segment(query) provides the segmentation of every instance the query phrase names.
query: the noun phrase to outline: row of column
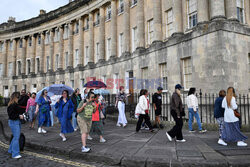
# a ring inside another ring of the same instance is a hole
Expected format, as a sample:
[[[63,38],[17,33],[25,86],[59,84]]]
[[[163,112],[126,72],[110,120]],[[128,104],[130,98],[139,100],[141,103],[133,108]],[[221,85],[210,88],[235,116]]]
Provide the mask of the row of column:
[[[227,16],[228,19],[237,19],[236,0],[198,0],[197,2],[198,22],[208,21],[209,19],[220,18],[224,18]],[[78,47],[79,51],[79,65],[85,65],[90,62],[94,62],[94,38],[93,13],[89,13],[89,54],[83,54],[84,48],[84,41],[82,27],[83,29],[83,19],[78,17],[79,25],[79,43]],[[145,47],[145,30],[144,1],[139,1],[137,5],[137,10],[136,14],[137,22],[137,47]],[[153,16],[154,22],[153,26],[154,30],[154,37],[153,41],[162,41],[162,2],[157,0],[153,4]],[[116,0],[111,0],[111,57],[117,56],[117,19]],[[129,0],[124,0],[123,29],[124,39],[123,52],[129,52],[130,44],[130,13]],[[183,12],[183,7],[185,0],[175,0],[172,7],[173,11],[174,26],[175,32],[183,32]],[[99,8],[100,16],[99,50],[100,52],[97,60],[105,60],[105,7],[103,6]],[[73,67],[73,23],[71,22],[67,24],[69,28],[68,47],[69,48],[68,55],[69,56],[68,63],[69,67]],[[63,36],[64,30],[63,26],[59,26],[59,32],[60,36],[59,43],[59,69],[63,68],[64,43]],[[53,71],[53,65],[55,61],[54,56],[54,31],[50,30],[49,65],[49,70]],[[21,38],[23,45],[21,58],[22,64],[21,73],[26,74],[26,63],[27,39]],[[41,43],[40,62],[41,72],[44,72],[45,44],[44,45],[45,33],[40,33],[41,37]],[[35,73],[35,63],[36,65],[35,56],[35,38],[33,34],[32,38],[31,65],[31,73]],[[7,67],[7,44],[5,41],[4,46],[5,50],[4,53],[3,74],[6,75]],[[16,72],[16,41],[13,39],[13,45],[14,49],[13,54],[13,76]]]

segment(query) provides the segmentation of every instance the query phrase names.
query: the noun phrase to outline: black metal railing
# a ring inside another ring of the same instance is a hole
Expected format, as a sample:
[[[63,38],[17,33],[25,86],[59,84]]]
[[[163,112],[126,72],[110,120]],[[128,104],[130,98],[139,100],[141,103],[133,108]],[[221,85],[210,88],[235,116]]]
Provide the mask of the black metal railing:
[[[202,123],[212,123],[210,124],[216,123],[216,121],[214,117],[214,103],[216,99],[218,96],[218,94],[208,93],[204,93],[200,92],[196,93],[197,98],[198,98],[200,118]],[[245,95],[239,94],[236,98],[236,99],[238,106],[238,111],[240,112],[241,116],[241,121],[243,125],[249,125],[250,123],[250,108],[249,95]],[[168,93],[162,93],[162,119],[165,121],[173,121],[173,120],[170,113],[170,108],[171,94],[167,92]],[[134,117],[134,111],[139,99],[137,93],[135,93],[128,97],[126,104],[126,112],[130,112],[130,117]],[[115,105],[116,97],[117,96],[114,94],[104,96],[104,97],[107,102],[107,105],[109,109],[108,113],[112,113],[115,111],[114,107]],[[185,107],[185,111],[186,115],[183,119],[188,119],[188,111],[186,103],[187,92],[182,94],[183,107]],[[149,95],[150,106],[150,110],[153,111],[152,96],[154,95],[152,94]],[[155,112],[150,112],[150,116],[153,121],[155,117]]]

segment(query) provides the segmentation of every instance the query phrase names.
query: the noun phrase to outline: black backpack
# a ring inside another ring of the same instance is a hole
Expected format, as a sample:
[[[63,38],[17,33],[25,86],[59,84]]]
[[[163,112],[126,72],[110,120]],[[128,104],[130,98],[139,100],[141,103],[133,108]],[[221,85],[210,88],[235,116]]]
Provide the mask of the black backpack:
[[[19,145],[20,151],[24,151],[25,141],[25,137],[23,133],[21,133],[20,136],[19,141]],[[13,138],[13,135],[11,135],[10,142],[10,144]]]

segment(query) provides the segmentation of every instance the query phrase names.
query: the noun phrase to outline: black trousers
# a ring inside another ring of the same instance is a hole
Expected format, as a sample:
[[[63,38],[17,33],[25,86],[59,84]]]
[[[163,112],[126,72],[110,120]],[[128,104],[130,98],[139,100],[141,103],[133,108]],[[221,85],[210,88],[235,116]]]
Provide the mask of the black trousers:
[[[139,117],[139,119],[137,123],[136,129],[137,133],[141,128],[141,126],[144,119],[147,126],[148,126],[150,130],[152,130],[152,126],[150,120],[150,118],[148,114],[140,114]]]
[[[176,124],[175,125],[169,132],[168,130],[168,134],[173,138],[177,137],[175,138],[178,140],[182,140],[183,138],[182,132],[183,122],[182,117],[178,118],[177,115],[177,113],[173,110],[172,109],[171,114],[174,119]]]

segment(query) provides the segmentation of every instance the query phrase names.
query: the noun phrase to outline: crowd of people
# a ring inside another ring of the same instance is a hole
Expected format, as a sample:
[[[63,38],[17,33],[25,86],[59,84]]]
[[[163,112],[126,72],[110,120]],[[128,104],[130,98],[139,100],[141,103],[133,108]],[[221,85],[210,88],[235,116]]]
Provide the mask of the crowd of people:
[[[100,143],[106,142],[103,136],[104,134],[104,120],[106,116],[105,108],[106,110],[105,100],[101,95],[95,94],[93,89],[88,90],[86,88],[81,96],[79,88],[78,87],[70,97],[68,90],[63,90],[61,95],[57,95],[52,97],[48,97],[48,92],[45,88],[36,102],[36,93],[26,93],[26,90],[21,90],[21,96],[19,92],[14,92],[11,97],[7,110],[9,118],[9,125],[13,134],[13,138],[8,151],[12,156],[14,158],[21,158],[19,147],[19,139],[21,131],[21,122],[24,118],[24,113],[29,114],[29,128],[33,130],[37,119],[38,121],[38,134],[47,133],[46,128],[54,125],[56,121],[60,123],[61,127],[59,135],[62,139],[63,142],[67,140],[66,134],[71,133],[80,129],[82,145],[81,151],[85,153],[90,151],[90,149],[86,144],[87,139],[92,140],[91,135],[98,134]],[[219,125],[219,137],[218,144],[226,146],[228,142],[237,142],[237,146],[248,146],[244,141],[248,138],[240,132],[239,119],[237,116],[237,108],[236,97],[234,88],[229,87],[227,91],[221,90],[218,97],[215,102],[214,115]],[[138,132],[145,127],[153,134],[155,128],[163,129],[164,127],[161,123],[160,119],[162,112],[162,87],[158,87],[152,98],[153,109],[155,113],[155,118],[154,125],[151,124],[150,117],[150,103],[148,97],[149,93],[147,89],[140,90],[140,93],[138,103],[135,109],[135,116],[138,120],[135,130]],[[182,102],[181,91],[184,88],[179,84],[177,84],[171,98],[171,115],[175,122],[175,126],[165,134],[170,142],[175,138],[177,142],[185,142],[185,140],[182,133],[183,121],[182,117],[185,116],[184,106]],[[191,133],[195,132],[192,125],[195,117],[198,125],[198,130],[201,134],[207,132],[202,127],[199,115],[199,109],[198,100],[195,94],[196,88],[190,88],[187,98],[188,118],[189,116],[188,126],[190,134]],[[119,115],[116,125],[120,127],[126,127],[128,123],[125,114],[125,103],[130,94],[126,94],[123,86],[121,86],[117,95],[115,105],[118,109]]]

